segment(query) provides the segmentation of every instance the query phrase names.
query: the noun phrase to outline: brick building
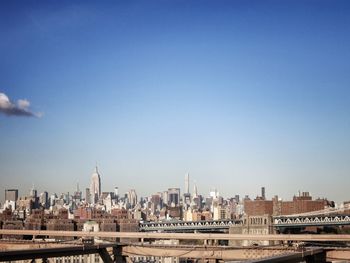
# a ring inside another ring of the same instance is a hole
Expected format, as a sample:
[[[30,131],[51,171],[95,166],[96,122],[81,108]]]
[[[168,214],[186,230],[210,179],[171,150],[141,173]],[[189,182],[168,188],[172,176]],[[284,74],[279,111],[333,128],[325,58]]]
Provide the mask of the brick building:
[[[292,201],[285,201],[279,200],[276,195],[272,200],[265,200],[261,198],[258,198],[254,200],[244,200],[244,208],[245,214],[250,216],[273,215],[285,215],[305,213],[319,210],[323,210],[325,207],[331,203],[325,199],[320,199],[312,200],[312,198],[308,192],[303,192],[298,196],[294,196]]]
[[[257,199],[255,200],[244,200],[244,209],[246,214],[250,216],[270,215],[274,214],[273,213],[273,201],[271,200],[267,200]]]
[[[139,232],[139,224],[138,220],[132,219],[122,219],[117,221],[117,228],[119,225],[119,232]],[[129,243],[136,242],[140,241],[138,239],[124,238],[120,238],[120,242]]]
[[[74,217],[78,219],[86,220],[88,219],[92,219],[92,208],[88,207],[79,207],[75,210],[74,211]]]
[[[14,216],[12,210],[8,208],[4,209],[3,211],[0,215],[0,221],[13,220],[14,220]]]
[[[75,223],[73,220],[65,219],[49,219],[46,224],[46,228],[47,230],[56,231],[74,231],[75,229]],[[59,236],[57,237],[51,237],[49,238],[54,238],[58,240],[68,240],[73,238],[71,237],[63,237],[65,236],[59,237]]]
[[[8,220],[3,222],[2,229],[20,230],[23,230],[24,227],[23,222],[22,220]],[[23,235],[2,235],[2,238],[7,239],[23,239]]]
[[[74,217],[78,219],[89,220],[93,219],[102,218],[106,217],[106,212],[102,210],[90,207],[78,207],[74,212]]]
[[[45,221],[44,210],[42,209],[33,209],[31,215],[28,216],[24,221],[24,228],[27,230],[44,230],[45,228]]]
[[[127,210],[123,208],[121,209],[112,209],[111,212],[112,217],[118,220],[123,219],[127,219],[129,218],[129,214]]]
[[[113,219],[102,219],[97,221],[99,224],[101,233],[102,232],[116,232],[118,228],[119,231],[119,225],[117,228],[117,224],[115,220]],[[114,242],[116,241],[116,238],[114,238],[110,237],[112,238],[104,238],[102,239]]]
[[[287,201],[281,202],[281,215],[286,215],[304,213],[310,212],[312,211],[323,210],[328,203],[328,201],[324,199],[320,199],[312,200],[312,198],[309,194],[308,192],[303,192],[301,196],[294,196],[292,201]]]

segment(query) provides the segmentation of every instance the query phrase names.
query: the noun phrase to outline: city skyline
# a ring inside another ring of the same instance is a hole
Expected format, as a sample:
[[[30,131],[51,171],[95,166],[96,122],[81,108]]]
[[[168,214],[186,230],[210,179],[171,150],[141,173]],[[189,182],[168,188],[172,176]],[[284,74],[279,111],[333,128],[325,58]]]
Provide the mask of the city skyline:
[[[177,191],[179,200],[174,204],[179,205],[180,199],[183,203],[187,203],[185,199],[188,194],[192,199],[200,195],[204,198],[216,196],[228,199],[237,197],[242,200],[246,198],[246,197],[252,200],[262,198],[265,200],[277,197],[281,200],[287,200],[293,197],[299,196],[303,193],[309,193],[309,191],[302,189],[297,190],[292,196],[287,197],[284,195],[279,195],[275,193],[269,193],[266,197],[266,187],[262,185],[260,189],[252,189],[252,194],[233,192],[226,195],[220,193],[220,189],[216,187],[209,188],[205,191],[198,191],[196,179],[191,181],[188,171],[185,175],[184,184],[181,186],[169,186],[153,192],[142,193],[139,198],[136,197],[135,202],[140,201],[140,198],[150,198],[155,194],[162,194]],[[5,189],[5,197],[8,191],[17,191],[17,198],[23,198],[33,196],[34,191],[38,196],[43,193],[59,197],[64,195],[74,199],[74,195],[80,191],[80,198],[84,199],[88,204],[94,205],[98,203],[103,193],[111,193],[119,195],[120,197],[129,196],[131,191],[135,197],[138,193],[137,188],[122,189],[122,192],[118,186],[112,186],[113,190],[109,189],[111,186],[106,190],[101,188],[102,182],[97,164],[90,176],[91,185],[81,190],[79,182],[76,182],[76,188],[68,191],[58,191],[48,192],[45,188],[38,190],[33,183],[31,188],[21,193],[16,187]],[[325,199],[332,201],[324,195],[322,196],[314,196],[315,199]],[[348,200],[341,200],[336,204],[340,205],[344,202],[348,202]],[[99,190],[92,190],[95,189],[96,179],[98,182],[98,186]],[[0,204],[7,200],[0,197]],[[193,186],[193,190],[186,191],[186,189]]]
[[[202,2],[176,1],[106,2],[61,1],[57,2],[35,1],[7,1],[0,3],[0,134],[0,190],[18,188],[21,193],[26,193],[34,183],[38,189],[60,193],[74,190],[77,180],[82,189],[90,187],[90,175],[96,161],[101,169],[102,191],[111,191],[118,186],[122,193],[134,188],[140,196],[171,187],[184,188],[184,175],[190,172],[192,186],[195,179],[199,192],[206,193],[212,188],[217,188],[223,196],[239,194],[254,197],[263,185],[269,198],[276,194],[286,199],[299,191],[310,191],[314,197],[326,197],[337,202],[350,200],[347,190],[350,180],[350,80],[348,74],[350,67],[350,3],[346,1],[324,1],[206,1]]]

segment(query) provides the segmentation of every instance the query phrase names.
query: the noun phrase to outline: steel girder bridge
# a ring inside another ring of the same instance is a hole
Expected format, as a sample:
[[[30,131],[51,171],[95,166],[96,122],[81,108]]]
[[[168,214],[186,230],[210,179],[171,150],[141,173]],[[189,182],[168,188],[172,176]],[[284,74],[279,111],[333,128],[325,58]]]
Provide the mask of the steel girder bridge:
[[[298,215],[282,216],[278,216],[273,218],[273,226],[276,228],[280,228],[284,227],[291,228],[313,226],[339,226],[350,225],[350,215],[343,215],[338,215]]]
[[[242,224],[242,220],[215,220],[211,221],[172,221],[158,222],[140,223],[140,231],[149,232],[156,232],[154,231],[163,232],[196,232],[194,231],[201,232],[228,232],[228,230],[232,225]]]

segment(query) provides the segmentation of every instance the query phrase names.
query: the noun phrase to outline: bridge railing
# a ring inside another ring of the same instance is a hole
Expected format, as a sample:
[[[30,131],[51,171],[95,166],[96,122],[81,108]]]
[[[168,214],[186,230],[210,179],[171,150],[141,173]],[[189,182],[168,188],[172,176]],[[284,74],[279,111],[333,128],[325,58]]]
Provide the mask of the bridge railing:
[[[350,242],[350,235],[336,234],[294,234],[269,234],[265,235],[257,234],[241,234],[207,233],[164,233],[142,232],[95,232],[73,231],[58,231],[36,230],[16,230],[0,229],[0,235],[23,235],[42,236],[54,236],[77,237],[99,237],[104,238],[108,237],[117,238],[126,238],[149,239],[167,239],[190,240],[260,240],[283,241],[343,241]]]

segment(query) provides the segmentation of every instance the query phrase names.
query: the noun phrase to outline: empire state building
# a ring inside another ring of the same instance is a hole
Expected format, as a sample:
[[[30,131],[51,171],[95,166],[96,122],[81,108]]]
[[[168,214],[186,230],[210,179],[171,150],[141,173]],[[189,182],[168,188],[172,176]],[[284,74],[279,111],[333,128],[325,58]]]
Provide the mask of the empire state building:
[[[101,183],[100,174],[98,173],[98,169],[96,165],[94,173],[92,174],[91,181],[90,190],[91,198],[91,202],[92,204],[96,204],[98,202],[101,192]]]

